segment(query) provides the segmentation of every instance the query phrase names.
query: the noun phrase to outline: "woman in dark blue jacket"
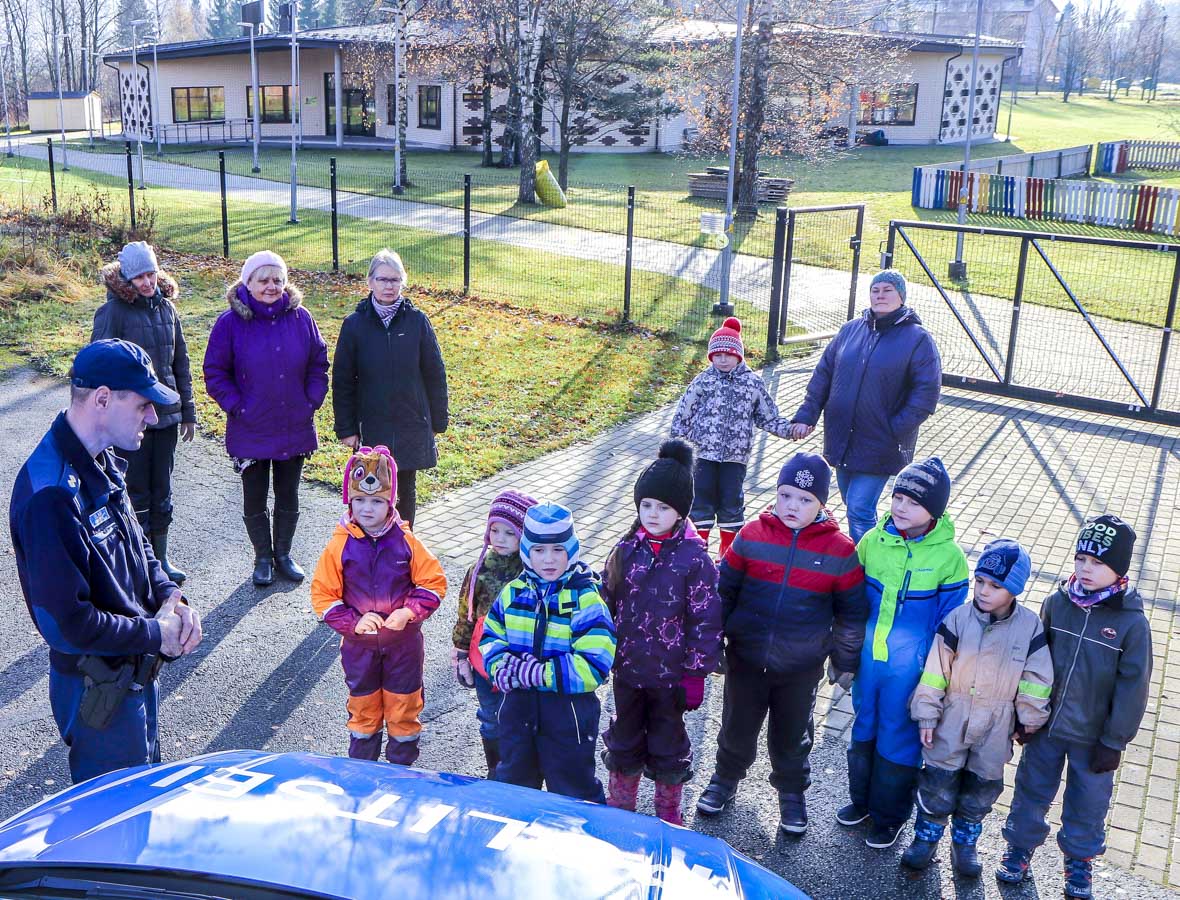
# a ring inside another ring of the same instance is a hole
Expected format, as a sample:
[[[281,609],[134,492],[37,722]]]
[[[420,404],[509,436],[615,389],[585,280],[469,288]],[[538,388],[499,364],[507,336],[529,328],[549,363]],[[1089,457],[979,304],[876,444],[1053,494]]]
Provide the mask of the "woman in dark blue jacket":
[[[844,325],[825,350],[806,389],[805,400],[793,417],[792,437],[800,439],[812,433],[822,411],[824,415],[824,456],[836,470],[838,485],[847,508],[850,534],[856,542],[877,524],[876,506],[887,481],[913,460],[919,426],[935,411],[941,387],[941,360],[935,343],[914,310],[906,305],[906,281],[899,272],[888,270],[878,273],[870,283],[870,308]]]

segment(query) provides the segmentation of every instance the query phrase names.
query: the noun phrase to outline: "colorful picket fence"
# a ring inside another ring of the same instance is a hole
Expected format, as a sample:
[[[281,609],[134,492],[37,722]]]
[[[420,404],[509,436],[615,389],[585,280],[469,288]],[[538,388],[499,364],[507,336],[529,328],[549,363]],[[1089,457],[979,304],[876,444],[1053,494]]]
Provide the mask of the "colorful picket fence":
[[[1180,170],[1180,142],[1136,140],[1122,140],[1099,143],[1096,164],[1096,174],[1121,174],[1129,169],[1162,170]]]
[[[911,204],[918,209],[957,209],[961,191],[966,187],[969,212],[1020,218],[1065,221],[1172,235],[1180,233],[1180,189],[1138,184],[1118,184],[973,172],[966,174],[958,170],[921,167],[914,169]]]

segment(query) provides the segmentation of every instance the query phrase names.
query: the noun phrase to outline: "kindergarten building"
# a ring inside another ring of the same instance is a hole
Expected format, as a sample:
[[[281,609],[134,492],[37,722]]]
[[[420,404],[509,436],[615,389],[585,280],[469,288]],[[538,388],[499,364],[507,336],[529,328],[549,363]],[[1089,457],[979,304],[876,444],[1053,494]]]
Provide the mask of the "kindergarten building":
[[[254,41],[258,69],[260,137],[265,140],[290,138],[292,126],[305,144],[347,147],[393,141],[395,100],[392,66],[373,64],[375,50],[392,44],[391,27],[369,25],[297,31],[293,48],[290,34],[260,34]],[[164,143],[221,143],[251,140],[253,133],[253,96],[249,37],[158,45],[155,65],[150,45],[139,48],[134,67],[130,50],[109,54],[103,60],[118,72],[123,136],[154,140],[157,127]],[[885,90],[851,89],[856,102],[855,121],[838,121],[858,132],[882,131],[891,144],[933,144],[962,142],[970,129],[976,139],[990,139],[999,127],[1005,64],[1019,58],[1021,48],[1014,42],[991,38],[982,39],[975,119],[967,124],[971,62],[971,38],[940,35],[889,34],[904,51],[906,80]],[[479,85],[431,77],[412,64],[404,87],[408,146],[433,149],[470,149],[482,143],[482,94]],[[638,125],[600,122],[582,115],[572,144],[576,151],[633,152],[676,152],[693,136],[692,110]],[[732,40],[734,25],[695,20],[659,31],[653,41]],[[556,149],[558,132],[554,111],[545,109],[540,138],[545,149]],[[502,114],[508,92],[496,89],[492,105]],[[412,30],[407,43],[411,64],[416,51]],[[493,127],[493,138],[504,130],[498,120]],[[292,79],[292,53],[298,77]]]

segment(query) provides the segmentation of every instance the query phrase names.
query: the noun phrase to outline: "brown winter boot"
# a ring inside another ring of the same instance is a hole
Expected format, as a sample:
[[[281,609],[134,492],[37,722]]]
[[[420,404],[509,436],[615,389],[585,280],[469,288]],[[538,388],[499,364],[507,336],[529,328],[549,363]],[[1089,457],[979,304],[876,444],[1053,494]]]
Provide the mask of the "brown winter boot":
[[[662,820],[671,824],[683,826],[684,825],[681,810],[683,783],[671,784],[656,782],[655,788],[654,803],[656,814]]]
[[[642,774],[626,774],[621,772],[611,771],[609,775],[607,805],[616,808],[632,811],[636,811],[637,795]]]

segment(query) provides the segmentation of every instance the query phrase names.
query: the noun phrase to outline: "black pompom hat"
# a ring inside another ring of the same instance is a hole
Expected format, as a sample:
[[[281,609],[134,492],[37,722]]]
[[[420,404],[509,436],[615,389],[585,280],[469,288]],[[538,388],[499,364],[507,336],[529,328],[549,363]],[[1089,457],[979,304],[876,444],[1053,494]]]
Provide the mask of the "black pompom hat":
[[[655,499],[675,509],[681,517],[686,517],[691,509],[694,492],[693,470],[694,466],[694,452],[692,446],[683,440],[674,438],[664,441],[660,446],[658,458],[643,471],[635,483],[634,500],[637,509],[644,498]]]

